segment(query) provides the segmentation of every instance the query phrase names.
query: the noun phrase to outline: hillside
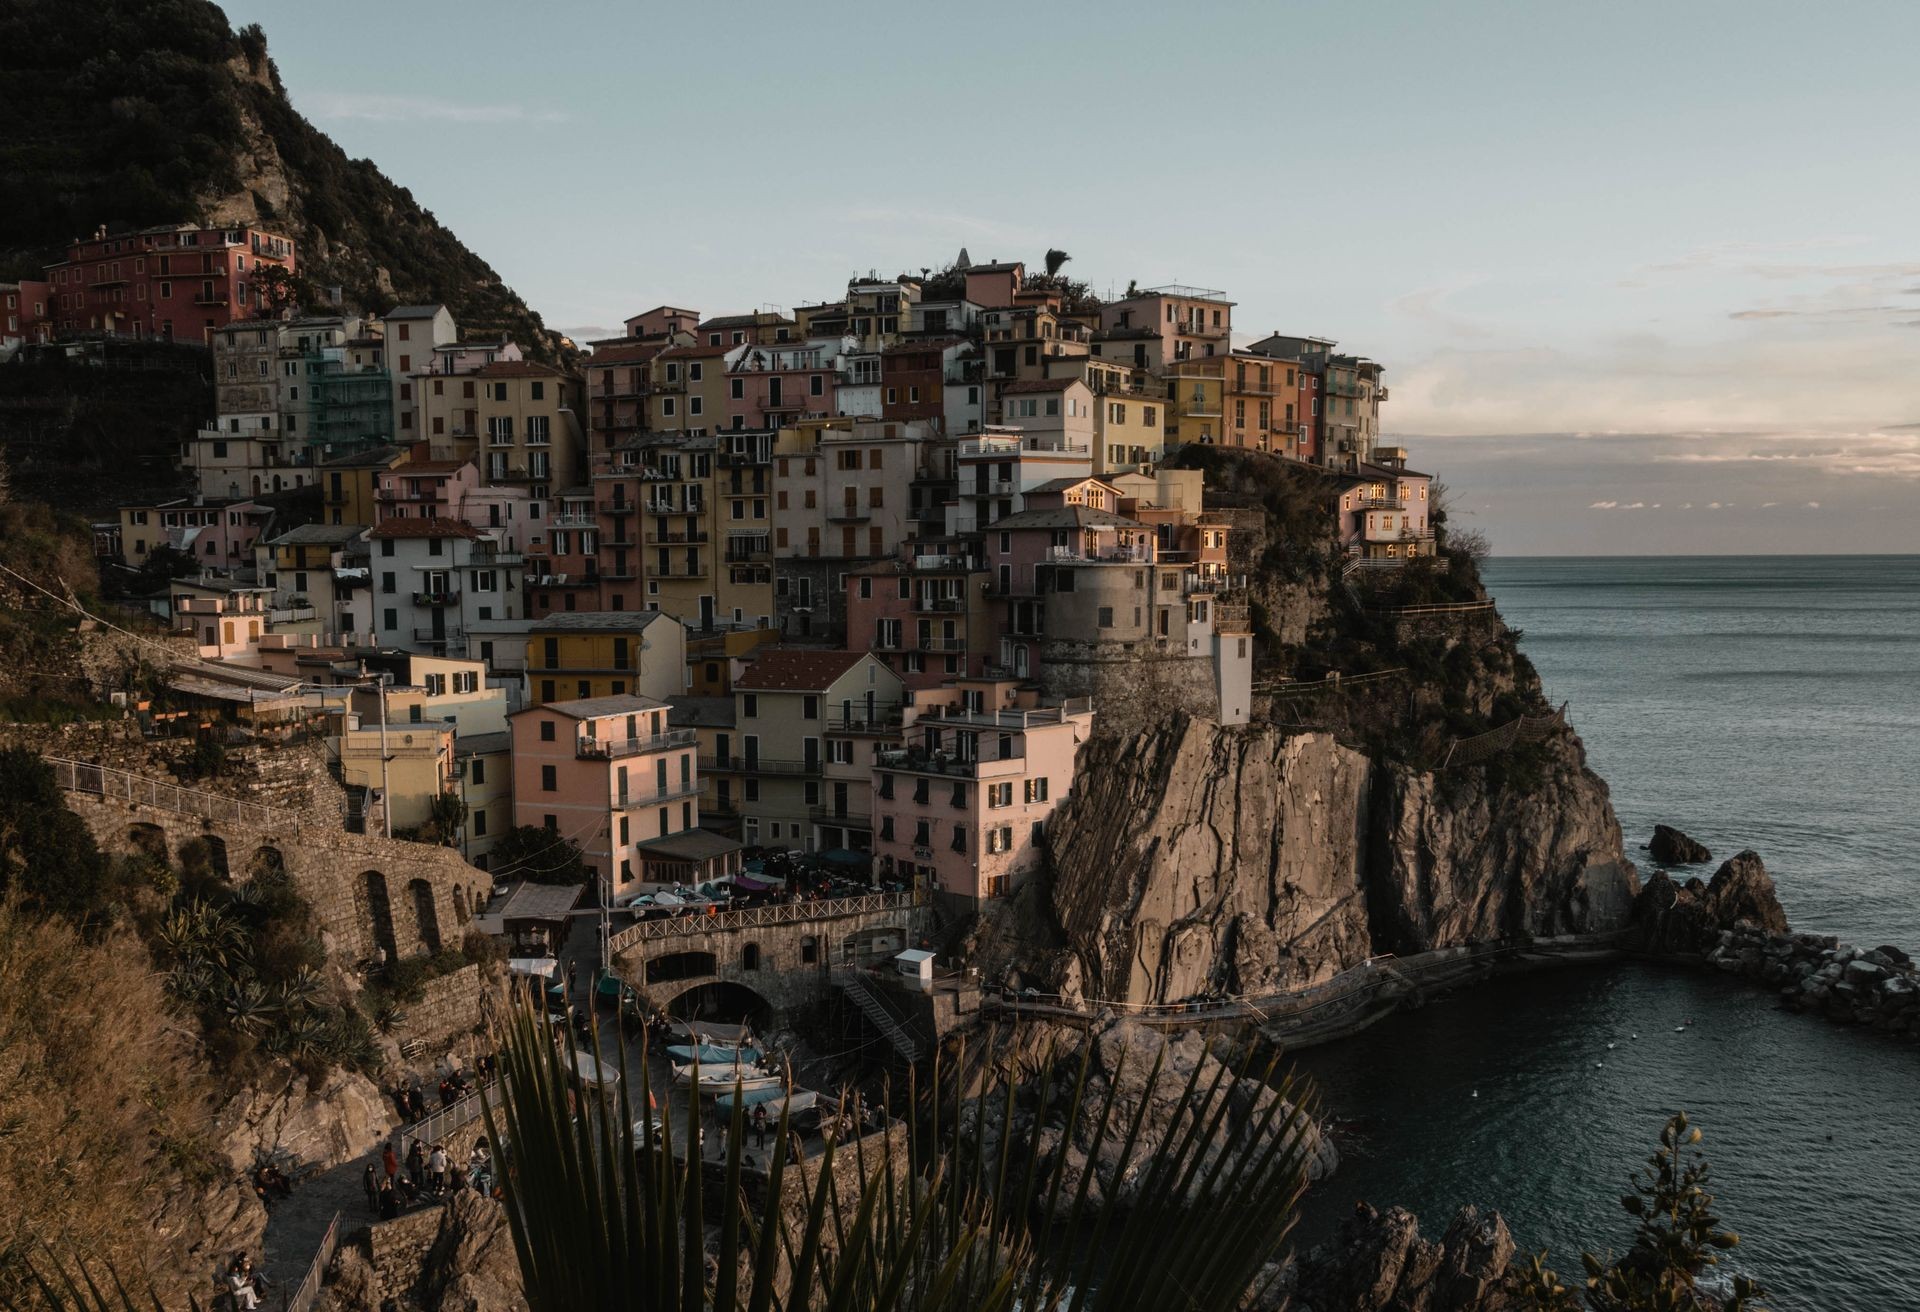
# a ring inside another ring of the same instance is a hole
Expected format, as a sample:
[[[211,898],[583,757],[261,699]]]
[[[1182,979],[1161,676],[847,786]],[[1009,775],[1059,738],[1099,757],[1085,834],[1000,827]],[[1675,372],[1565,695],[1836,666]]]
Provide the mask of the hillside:
[[[0,146],[0,191],[9,201],[0,219],[0,277],[32,276],[70,240],[100,226],[135,227],[175,221],[259,222],[285,230],[299,242],[303,271],[316,287],[340,285],[349,303],[374,312],[402,303],[445,302],[471,336],[506,333],[543,360],[559,354],[558,340],[490,266],[369,160],[354,160],[292,107],[258,26],[235,33],[223,12],[208,0],[111,0],[81,5],[65,0],[13,0],[0,8]]]

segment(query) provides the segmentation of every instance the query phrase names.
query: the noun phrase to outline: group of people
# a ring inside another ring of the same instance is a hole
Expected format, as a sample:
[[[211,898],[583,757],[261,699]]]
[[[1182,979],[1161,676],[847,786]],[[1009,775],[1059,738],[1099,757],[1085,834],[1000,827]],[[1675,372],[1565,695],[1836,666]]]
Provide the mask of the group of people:
[[[240,1312],[251,1312],[259,1307],[267,1285],[265,1278],[255,1271],[251,1257],[243,1251],[235,1256],[227,1269],[223,1282],[226,1292],[230,1295],[233,1307]]]
[[[269,1159],[257,1166],[251,1177],[252,1188],[262,1205],[270,1208],[276,1199],[284,1199],[292,1193],[292,1181]]]
[[[426,1144],[414,1139],[403,1162],[390,1142],[383,1150],[379,1164],[368,1164],[363,1182],[370,1211],[383,1220],[396,1218],[403,1209],[426,1199],[441,1200],[470,1187],[484,1196],[493,1195],[495,1187],[494,1172],[489,1143],[484,1136],[477,1141],[464,1164],[454,1161],[443,1143]]]
[[[488,1083],[497,1069],[496,1058],[491,1054],[482,1054],[475,1059],[475,1076],[471,1078],[459,1069],[451,1069],[439,1082],[437,1092],[442,1110],[464,1097],[480,1084]],[[396,1083],[389,1092],[403,1120],[410,1122],[422,1119],[428,1114],[428,1103],[420,1081],[417,1077],[409,1083]]]

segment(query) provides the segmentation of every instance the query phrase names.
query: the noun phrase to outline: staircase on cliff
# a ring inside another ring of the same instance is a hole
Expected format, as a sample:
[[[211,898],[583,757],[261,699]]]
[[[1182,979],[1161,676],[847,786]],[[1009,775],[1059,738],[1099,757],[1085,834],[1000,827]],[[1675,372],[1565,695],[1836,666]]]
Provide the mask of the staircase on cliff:
[[[902,1058],[910,1064],[920,1061],[928,1052],[929,1046],[901,1017],[897,1016],[863,972],[850,971],[835,975],[835,981],[842,988],[844,996],[852,1001]]]

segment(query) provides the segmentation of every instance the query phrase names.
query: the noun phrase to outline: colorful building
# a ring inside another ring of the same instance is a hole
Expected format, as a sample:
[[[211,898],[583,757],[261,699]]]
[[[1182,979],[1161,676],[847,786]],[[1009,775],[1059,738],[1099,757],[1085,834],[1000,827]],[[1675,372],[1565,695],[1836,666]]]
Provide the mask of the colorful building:
[[[687,690],[687,647],[685,626],[673,616],[657,611],[551,613],[532,622],[527,629],[527,676],[532,704],[636,694],[662,702]]]
[[[296,272],[295,243],[282,235],[254,226],[203,228],[190,225],[169,225],[110,235],[102,227],[91,238],[71,244],[64,259],[47,266],[53,324],[57,335],[100,334],[208,343],[214,331],[234,321],[269,316],[274,309],[275,279]]]

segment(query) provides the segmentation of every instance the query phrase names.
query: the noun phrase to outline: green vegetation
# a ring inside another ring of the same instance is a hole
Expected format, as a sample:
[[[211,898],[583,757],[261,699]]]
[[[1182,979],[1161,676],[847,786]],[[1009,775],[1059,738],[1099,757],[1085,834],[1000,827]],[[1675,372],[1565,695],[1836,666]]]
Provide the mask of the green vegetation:
[[[248,206],[298,240],[303,274],[311,285],[341,284],[351,301],[376,312],[400,303],[443,301],[471,334],[508,333],[537,358],[551,359],[559,349],[534,312],[429,212],[367,160],[353,160],[293,109],[268,55],[265,35],[256,25],[236,33],[210,0],[119,0],[81,5],[62,0],[19,0],[0,8],[0,115],[10,126],[0,146],[0,193],[10,198],[6,226],[0,233],[0,276],[37,275],[49,252],[105,223],[136,227],[204,219],[224,200],[226,212]],[[251,173],[283,169],[290,190],[282,213]]]
[[[1708,1185],[1711,1169],[1701,1153],[1685,1151],[1701,1143],[1701,1133],[1683,1113],[1675,1115],[1661,1131],[1659,1148],[1630,1182],[1633,1191],[1620,1198],[1624,1210],[1635,1219],[1632,1245],[1622,1258],[1581,1255],[1586,1277],[1582,1298],[1567,1287],[1547,1265],[1544,1251],[1533,1258],[1518,1280],[1519,1292],[1531,1312],[1576,1312],[1583,1305],[1594,1312],[1764,1312],[1757,1301],[1768,1296],[1758,1283],[1746,1276],[1733,1276],[1730,1294],[1709,1297],[1697,1288],[1697,1281],[1740,1242],[1735,1233],[1721,1229]]]
[[[158,965],[166,971],[167,991],[197,1015],[214,1069],[233,1082],[256,1074],[263,1058],[284,1058],[315,1077],[334,1064],[375,1070],[379,1055],[363,1016],[340,1005],[322,974],[326,958],[310,909],[281,869],[260,870],[247,882],[235,886],[212,869],[206,845],[197,841],[182,848],[178,888],[165,907],[146,918],[146,936]]]
[[[1101,1099],[1086,1098],[1089,1046],[1078,1062],[1046,1061],[1037,1080],[970,1103],[970,1122],[954,1114],[960,1089],[938,1069],[916,1121],[896,1134],[817,1144],[803,1161],[790,1156],[787,1114],[780,1110],[763,1182],[748,1179],[744,1113],[734,1113],[724,1167],[662,1153],[649,1118],[635,1116],[652,1102],[645,1062],[624,1073],[616,1090],[595,1086],[581,1099],[589,1115],[572,1116],[578,1074],[524,999],[511,1017],[497,1101],[488,1106],[488,1136],[513,1145],[505,1202],[530,1306],[536,1312],[620,1306],[729,1312],[780,1306],[792,1312],[1003,1312],[1015,1308],[1110,1312],[1177,1307],[1194,1312],[1228,1312],[1259,1284],[1285,1240],[1304,1181],[1302,1113],[1284,1110],[1289,1089],[1252,1115],[1271,1069],[1225,1070],[1203,1087],[1198,1063],[1177,1102],[1117,1105],[1113,1085]],[[1073,1185],[1057,1169],[1078,1126],[1107,1148]],[[1149,1104],[1168,1123],[1150,1151],[1139,1148]],[[1127,1179],[1140,1183],[1130,1211],[1104,1205]],[[663,1098],[660,1115],[670,1143],[688,1138]]]

